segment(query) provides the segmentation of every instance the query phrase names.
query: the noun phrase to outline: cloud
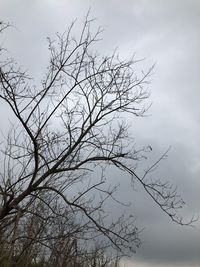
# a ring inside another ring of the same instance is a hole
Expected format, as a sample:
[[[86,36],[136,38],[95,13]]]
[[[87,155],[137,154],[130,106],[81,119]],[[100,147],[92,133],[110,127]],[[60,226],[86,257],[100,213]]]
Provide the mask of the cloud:
[[[153,149],[152,161],[161,155],[168,147],[172,146],[168,159],[161,163],[158,169],[151,175],[169,180],[173,183],[178,185],[179,190],[188,204],[188,209],[184,210],[186,216],[200,212],[199,201],[199,192],[200,184],[199,180],[200,166],[199,162],[200,156],[199,138],[200,134],[200,118],[199,101],[200,97],[199,82],[200,56],[199,52],[200,42],[200,1],[165,0],[107,0],[97,1],[89,0],[31,1],[21,0],[15,1],[1,0],[0,16],[4,20],[12,22],[15,27],[7,33],[4,39],[5,45],[20,64],[29,69],[34,76],[41,77],[48,60],[47,44],[45,38],[49,35],[53,35],[56,31],[63,32],[74,18],[78,18],[79,24],[91,6],[91,15],[97,18],[97,24],[104,25],[105,29],[102,42],[99,47],[103,53],[108,53],[118,46],[121,57],[128,57],[136,51],[137,58],[147,58],[137,66],[145,68],[156,62],[156,66],[150,87],[152,93],[151,98],[153,104],[149,113],[149,117],[133,121],[132,132],[139,144],[151,145]],[[193,266],[200,262],[199,243],[200,238],[199,225],[194,229],[181,228],[171,223],[144,193],[140,187],[137,192],[130,189],[130,184],[123,184],[118,194],[122,199],[134,201],[130,211],[137,215],[137,223],[146,229],[142,232],[143,246],[127,266],[176,266]],[[117,177],[116,181],[121,181],[121,177]],[[144,162],[143,168],[148,162]],[[5,119],[1,118],[1,122]]]

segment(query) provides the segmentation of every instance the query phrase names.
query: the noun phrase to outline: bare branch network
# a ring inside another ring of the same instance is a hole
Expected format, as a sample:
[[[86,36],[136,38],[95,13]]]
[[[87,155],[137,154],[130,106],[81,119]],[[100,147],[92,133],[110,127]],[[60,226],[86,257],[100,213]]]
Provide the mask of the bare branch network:
[[[38,214],[44,221],[59,212],[54,209],[53,199],[67,208],[68,213],[73,215],[80,228],[86,228],[90,237],[101,235],[105,236],[113,246],[120,250],[124,248],[135,249],[139,244],[138,229],[134,226],[134,222],[121,217],[117,222],[112,222],[109,226],[104,219],[103,207],[106,200],[112,198],[115,189],[109,189],[106,178],[106,166],[113,166],[129,174],[131,178],[138,181],[155,202],[172,220],[181,224],[190,224],[193,220],[185,223],[177,214],[177,209],[181,208],[184,203],[178,195],[176,189],[169,183],[151,180],[148,175],[159,161],[145,172],[143,177],[139,177],[136,173],[136,166],[144,151],[135,149],[133,139],[131,139],[126,121],[126,116],[143,116],[148,107],[146,101],[150,97],[145,88],[152,70],[151,67],[146,73],[142,72],[138,75],[135,70],[137,63],[134,58],[122,61],[116,53],[103,57],[93,51],[93,45],[100,39],[101,29],[92,34],[91,25],[92,21],[87,16],[78,39],[72,37],[74,22],[64,35],[57,35],[56,41],[48,38],[50,58],[46,74],[40,85],[35,87],[31,85],[32,80],[27,73],[18,68],[13,60],[4,59],[4,50],[1,48],[0,75],[0,100],[9,106],[16,119],[6,139],[1,146],[1,158],[0,191],[1,199],[0,222],[2,228],[13,223],[17,217],[20,221],[33,210],[34,203],[43,202],[48,208],[49,214]],[[52,197],[52,201],[45,201],[49,193]],[[2,24],[0,25],[1,31],[8,25]],[[91,173],[95,173],[94,178],[91,180]]]

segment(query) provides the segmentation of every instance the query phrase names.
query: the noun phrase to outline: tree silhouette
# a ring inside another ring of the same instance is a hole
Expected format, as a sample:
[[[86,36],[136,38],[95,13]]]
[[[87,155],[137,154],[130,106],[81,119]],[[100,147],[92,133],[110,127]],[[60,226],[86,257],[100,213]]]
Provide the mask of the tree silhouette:
[[[100,40],[102,29],[100,27],[94,34],[91,28],[93,22],[87,15],[78,39],[73,37],[74,22],[63,35],[57,34],[56,40],[48,39],[50,58],[46,73],[40,85],[35,86],[31,84],[32,80],[25,71],[21,70],[12,59],[7,59],[5,55],[6,51],[1,47],[0,76],[0,100],[8,105],[16,120],[11,126],[10,131],[1,145],[1,161],[0,194],[1,198],[0,221],[1,229],[5,229],[21,222],[29,214],[34,214],[44,221],[53,216],[68,218],[68,214],[73,214],[73,224],[78,226],[86,235],[85,239],[94,239],[101,240],[101,236],[105,236],[112,246],[121,251],[127,249],[134,250],[140,243],[137,230],[133,217],[127,218],[123,216],[109,223],[105,218],[104,205],[109,199],[114,199],[115,185],[111,188],[108,182],[106,169],[112,167],[130,175],[130,179],[139,182],[154,201],[174,221],[180,224],[191,224],[194,218],[185,223],[177,214],[177,209],[181,208],[184,203],[177,193],[176,188],[167,182],[150,179],[148,175],[165,155],[146,170],[142,176],[137,175],[137,164],[147,150],[152,151],[151,147],[137,149],[129,132],[129,127],[126,121],[126,117],[142,117],[149,107],[147,102],[149,94],[146,88],[152,68],[145,72],[136,72],[137,62],[134,57],[128,60],[121,60],[115,51],[111,56],[100,56],[94,49],[95,43]],[[33,208],[39,201],[47,206],[48,214],[44,214]],[[8,25],[1,23],[1,33]]]

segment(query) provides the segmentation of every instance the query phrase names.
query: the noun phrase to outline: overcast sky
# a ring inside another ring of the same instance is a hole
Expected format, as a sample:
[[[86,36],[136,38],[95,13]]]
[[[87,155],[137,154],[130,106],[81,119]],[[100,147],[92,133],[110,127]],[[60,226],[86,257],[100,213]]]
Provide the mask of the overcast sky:
[[[171,145],[168,159],[161,163],[154,175],[171,181],[178,186],[180,192],[187,204],[186,209],[182,212],[186,217],[195,214],[200,214],[200,103],[200,16],[200,0],[188,0],[88,0],[0,0],[0,20],[11,22],[14,26],[3,38],[3,45],[7,47],[13,57],[36,77],[40,78],[48,56],[46,36],[52,36],[56,32],[64,32],[74,18],[82,20],[89,8],[91,8],[91,16],[97,18],[97,25],[102,25],[105,29],[102,42],[98,47],[104,53],[109,53],[117,47],[121,56],[127,58],[136,52],[137,58],[145,58],[141,66],[146,69],[156,62],[156,66],[150,87],[152,106],[146,118],[134,121],[133,134],[140,145],[152,144],[153,150],[152,159],[159,157]],[[140,191],[127,193],[129,189],[127,185],[123,184],[119,193],[124,200],[134,200],[132,209],[137,218],[138,225],[145,228],[141,235],[143,243],[142,248],[130,259],[124,263],[126,267],[175,266],[200,266],[200,223],[195,224],[195,228],[187,227],[182,227],[171,222],[154,204],[151,200]],[[6,122],[0,117],[1,125]]]

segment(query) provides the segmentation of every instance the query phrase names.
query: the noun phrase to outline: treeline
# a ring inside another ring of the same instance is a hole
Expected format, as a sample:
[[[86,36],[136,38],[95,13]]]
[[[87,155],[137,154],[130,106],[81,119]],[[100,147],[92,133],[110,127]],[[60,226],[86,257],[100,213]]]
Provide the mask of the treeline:
[[[31,207],[27,204],[29,206],[26,211],[18,210],[18,214],[14,219],[10,217],[1,222],[0,245],[0,266],[3,267],[85,267],[116,267],[119,263],[119,256],[113,256],[110,247],[100,235],[93,229],[89,223],[80,218],[77,212],[68,209],[52,194],[45,194],[41,195],[37,195],[37,199]]]

